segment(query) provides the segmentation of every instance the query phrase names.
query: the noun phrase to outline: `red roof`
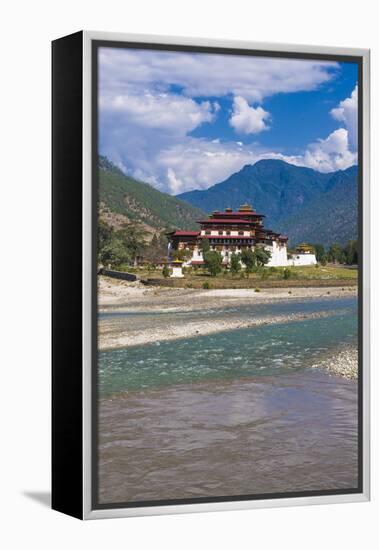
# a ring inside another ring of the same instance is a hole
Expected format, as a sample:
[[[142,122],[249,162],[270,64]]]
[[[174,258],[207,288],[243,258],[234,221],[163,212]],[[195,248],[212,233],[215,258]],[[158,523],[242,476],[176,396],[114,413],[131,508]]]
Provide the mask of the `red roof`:
[[[198,261],[194,260],[196,261],[191,261],[191,265],[202,265],[206,262],[202,261]]]
[[[254,211],[236,211],[230,212],[216,211],[215,210],[214,215],[220,215],[228,217],[231,216],[237,216],[239,217],[243,215],[252,216],[265,216]]]
[[[172,233],[172,236],[197,236],[199,235],[199,231],[174,231],[176,232]]]
[[[223,224],[228,223],[233,224],[237,223],[238,224],[252,224],[251,220],[239,219],[229,219],[213,218],[209,218],[211,219],[197,221],[199,222],[196,222],[201,224],[212,223],[216,223]]]
[[[199,236],[202,238],[213,239],[239,239],[237,240],[244,239],[253,239],[256,237],[252,236],[232,235],[203,235]]]

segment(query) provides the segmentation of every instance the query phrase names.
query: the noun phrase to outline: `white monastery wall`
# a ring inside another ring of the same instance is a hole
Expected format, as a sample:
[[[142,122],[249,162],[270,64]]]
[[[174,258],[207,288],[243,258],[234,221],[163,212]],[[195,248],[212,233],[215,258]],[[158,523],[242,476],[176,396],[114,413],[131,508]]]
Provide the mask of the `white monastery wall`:
[[[309,254],[311,253],[306,254],[294,254],[290,260],[288,260],[289,265],[294,266],[303,266],[316,265],[317,263],[316,257],[315,254]]]
[[[287,259],[287,249],[286,245],[280,245],[274,241],[272,246],[266,245],[264,248],[271,252],[271,258],[267,265],[269,267],[303,266],[316,265],[317,263],[315,254],[294,254],[291,259]],[[190,266],[192,261],[197,262],[203,261],[202,251],[196,246],[190,259],[182,264],[186,266]],[[223,258],[230,258],[232,252],[224,249],[220,252]]]
[[[284,245],[279,245],[275,240],[272,246],[265,246],[265,248],[271,252],[271,256],[270,260],[267,265],[269,267],[284,267],[289,265],[287,257],[287,247]]]

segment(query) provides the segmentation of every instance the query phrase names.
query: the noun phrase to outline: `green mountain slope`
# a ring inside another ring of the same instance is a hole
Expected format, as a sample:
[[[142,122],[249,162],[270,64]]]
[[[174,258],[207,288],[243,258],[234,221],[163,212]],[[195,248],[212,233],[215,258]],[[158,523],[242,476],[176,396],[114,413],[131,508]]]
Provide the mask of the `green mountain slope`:
[[[324,192],[317,198],[303,207],[295,214],[281,220],[282,231],[291,236],[292,243],[305,242],[321,243],[328,246],[336,242],[344,245],[351,239],[356,239],[358,234],[358,208],[357,185],[357,175],[354,167],[343,172],[338,172],[333,175]]]
[[[100,212],[107,214],[108,218],[113,215],[117,220],[117,216],[127,220],[145,224],[153,230],[174,229],[197,229],[196,220],[201,219],[204,215],[203,211],[175,197],[159,191],[148,184],[136,180],[126,175],[114,165],[105,157],[99,157],[99,196]]]
[[[262,160],[253,165],[246,166],[223,182],[219,183],[204,191],[193,191],[179,195],[177,197],[209,212],[229,206],[235,208],[246,202],[252,204],[255,209],[266,216],[265,226],[289,235],[291,245],[304,241],[317,242],[327,245],[336,242],[344,244],[349,240],[357,237],[357,167],[353,166],[347,170],[324,174],[308,168],[294,166],[279,160]]]

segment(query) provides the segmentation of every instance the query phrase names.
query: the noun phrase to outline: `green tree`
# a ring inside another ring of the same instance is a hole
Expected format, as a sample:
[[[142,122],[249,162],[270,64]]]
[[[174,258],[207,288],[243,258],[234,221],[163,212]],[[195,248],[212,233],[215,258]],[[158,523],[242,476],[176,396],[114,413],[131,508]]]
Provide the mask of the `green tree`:
[[[117,267],[123,263],[130,261],[130,254],[120,237],[119,232],[117,232],[110,226],[107,223],[100,219],[98,223],[98,243],[97,252],[98,262],[106,266]]]
[[[170,271],[169,273],[169,269],[167,265],[166,265],[163,267],[162,274],[165,278],[169,277]]]
[[[173,259],[183,261],[190,259],[192,256],[192,251],[188,249],[185,249],[181,248],[183,249],[174,250],[172,254]]]
[[[100,252],[101,253],[102,248],[108,243],[109,243],[112,238],[114,232],[112,227],[110,226],[101,219],[99,219],[98,224],[97,231],[98,229],[98,253]]]
[[[358,241],[356,240],[350,240],[346,246],[344,250],[345,255],[346,259],[346,263],[350,265],[357,264],[358,262]]]
[[[212,277],[214,277],[221,272],[222,268],[222,257],[220,253],[216,251],[212,251],[210,250],[204,254],[204,260],[206,269],[207,269]]]
[[[254,251],[255,261],[257,266],[262,267],[268,263],[271,257],[271,252],[263,248],[259,247],[256,247]]]
[[[240,255],[235,253],[233,253],[230,258],[230,270],[232,274],[232,275],[236,275],[241,269],[240,259]]]
[[[251,272],[252,272],[256,264],[256,259],[254,253],[251,249],[244,249],[241,255],[241,259],[244,264],[246,268],[246,273],[248,277]]]
[[[146,247],[146,243],[145,239],[147,234],[143,227],[138,224],[134,223],[125,223],[122,227],[117,233],[117,236],[121,238],[129,252],[129,253],[135,263],[136,257]]]
[[[344,251],[341,245],[337,243],[333,243],[330,247],[327,254],[327,257],[330,262],[337,263],[345,263],[345,259],[346,260]]]
[[[315,252],[317,262],[321,262],[321,261],[325,256],[325,249],[323,245],[321,244],[316,244],[312,246]]]
[[[209,250],[210,252],[210,248],[209,239],[205,238],[204,237],[201,241],[200,247],[202,251],[203,257]]]
[[[100,254],[100,258],[101,262],[105,265],[109,265],[112,267],[117,267],[124,263],[129,263],[131,259],[130,254],[128,250],[125,246],[122,240],[115,234],[102,248]]]

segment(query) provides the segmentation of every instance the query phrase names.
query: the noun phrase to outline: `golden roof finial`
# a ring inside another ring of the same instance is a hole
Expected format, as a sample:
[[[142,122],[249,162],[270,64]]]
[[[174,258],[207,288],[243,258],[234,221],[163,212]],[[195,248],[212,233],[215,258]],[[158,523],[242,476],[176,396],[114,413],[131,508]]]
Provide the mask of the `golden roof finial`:
[[[247,203],[244,204],[239,207],[239,212],[252,212],[253,210],[252,206]]]

